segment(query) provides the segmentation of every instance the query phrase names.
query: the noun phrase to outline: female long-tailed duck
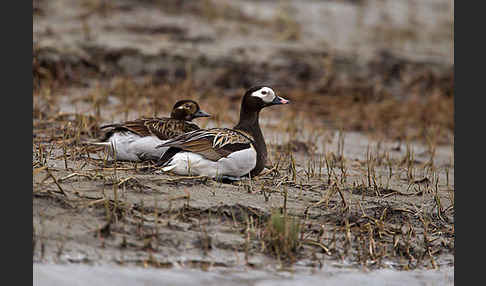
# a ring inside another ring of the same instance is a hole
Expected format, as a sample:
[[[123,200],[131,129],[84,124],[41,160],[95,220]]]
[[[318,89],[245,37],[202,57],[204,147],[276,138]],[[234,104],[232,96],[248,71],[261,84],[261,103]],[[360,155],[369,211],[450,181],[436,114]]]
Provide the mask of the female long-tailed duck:
[[[267,150],[263,135],[259,125],[259,114],[262,109],[269,106],[289,103],[289,101],[276,95],[271,88],[264,86],[255,86],[246,91],[242,99],[239,122],[233,129],[223,128],[200,129],[180,135],[161,144],[156,148],[165,148],[170,147],[164,154],[158,163],[164,172],[171,171],[180,175],[200,175],[215,178],[225,178],[233,180],[237,180],[241,177],[249,174],[253,177],[259,174],[264,168],[267,156]]]
[[[143,118],[116,124],[112,124],[101,126],[100,129],[110,128],[105,134],[101,142],[93,144],[108,146],[110,155],[118,160],[131,161],[158,160],[168,148],[154,148],[162,143],[181,134],[200,129],[197,125],[191,122],[194,118],[203,117],[209,117],[209,114],[201,110],[198,104],[192,100],[179,100],[174,106],[171,113],[170,118]]]

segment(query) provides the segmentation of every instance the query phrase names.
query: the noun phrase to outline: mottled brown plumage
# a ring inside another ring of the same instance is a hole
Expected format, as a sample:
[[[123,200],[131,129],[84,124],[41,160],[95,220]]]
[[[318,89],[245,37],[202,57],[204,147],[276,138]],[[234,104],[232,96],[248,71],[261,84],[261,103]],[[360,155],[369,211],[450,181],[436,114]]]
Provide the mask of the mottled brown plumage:
[[[119,124],[112,124],[99,127],[102,129],[111,127],[112,129],[105,133],[104,142],[115,132],[132,132],[140,136],[155,136],[161,140],[167,140],[181,134],[199,129],[197,125],[191,122],[170,118],[143,118],[126,122]]]
[[[211,129],[201,129],[181,135],[168,142],[168,146],[200,154],[210,160],[216,161],[227,156],[233,152],[245,149],[250,148],[250,144],[254,144],[254,139],[250,134],[226,128],[213,128]],[[160,161],[164,161],[169,158],[162,157]],[[158,146],[161,147],[166,147],[165,143]],[[174,154],[168,153],[166,157]]]
[[[197,103],[191,100],[180,100],[174,106],[170,118],[142,118],[131,121],[127,121],[122,123],[105,125],[100,127],[99,129],[112,128],[106,132],[102,141],[106,141],[116,132],[132,132],[142,137],[147,136],[155,136],[161,140],[167,140],[181,134],[199,129],[198,126],[190,121],[195,118],[200,117],[206,117],[210,115],[202,111],[201,111]]]

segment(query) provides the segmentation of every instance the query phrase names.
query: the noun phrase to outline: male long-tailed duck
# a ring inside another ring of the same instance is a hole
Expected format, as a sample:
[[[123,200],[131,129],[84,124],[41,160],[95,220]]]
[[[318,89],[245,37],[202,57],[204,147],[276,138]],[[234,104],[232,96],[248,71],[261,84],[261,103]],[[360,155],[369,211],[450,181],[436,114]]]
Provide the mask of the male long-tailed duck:
[[[203,117],[209,117],[209,114],[201,110],[198,104],[192,100],[179,100],[174,106],[169,118],[143,118],[116,124],[110,124],[99,127],[101,129],[109,128],[100,142],[93,144],[109,146],[110,155],[118,160],[131,161],[158,160],[168,148],[154,148],[157,146],[178,135],[200,129],[197,125],[191,122],[194,118]]]
[[[239,122],[233,129],[223,128],[200,129],[180,135],[161,144],[156,148],[165,148],[170,147],[164,154],[158,164],[164,172],[171,171],[180,175],[200,175],[215,178],[237,180],[241,177],[249,174],[253,177],[259,174],[264,168],[267,156],[267,150],[263,135],[259,125],[259,114],[262,109],[269,106],[289,103],[289,101],[276,95],[270,87],[264,86],[255,86],[246,91],[242,99]]]

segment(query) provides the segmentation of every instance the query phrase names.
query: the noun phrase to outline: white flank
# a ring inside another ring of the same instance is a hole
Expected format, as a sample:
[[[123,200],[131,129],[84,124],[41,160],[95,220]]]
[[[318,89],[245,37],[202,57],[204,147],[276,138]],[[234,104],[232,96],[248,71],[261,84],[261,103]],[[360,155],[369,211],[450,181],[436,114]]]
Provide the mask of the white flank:
[[[224,158],[222,158],[217,161],[211,161],[198,154],[189,152],[180,152],[174,155],[166,167],[161,170],[165,171],[171,171],[180,175],[197,175],[206,176],[214,178],[222,176],[236,177],[240,177],[249,173],[256,166],[257,155],[253,146],[250,148],[234,152]]]
[[[253,92],[251,95],[257,97],[261,98],[263,101],[268,103],[273,101],[275,98],[275,94],[273,90],[271,88],[267,87],[263,87],[258,90]]]
[[[148,136],[142,137],[133,133],[128,132],[126,133],[120,133],[116,132],[109,138],[108,142],[104,142],[104,144],[110,146],[110,155],[115,158],[111,145],[113,144],[115,148],[117,160],[132,161],[136,161],[152,159],[155,160],[159,159],[168,148],[155,148],[155,147],[167,141],[161,140],[154,136]]]

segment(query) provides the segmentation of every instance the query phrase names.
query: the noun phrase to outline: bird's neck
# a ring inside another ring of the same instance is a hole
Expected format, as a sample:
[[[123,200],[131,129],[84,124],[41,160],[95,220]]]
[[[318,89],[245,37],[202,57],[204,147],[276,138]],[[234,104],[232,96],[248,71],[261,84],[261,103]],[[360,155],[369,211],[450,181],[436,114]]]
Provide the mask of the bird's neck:
[[[250,134],[254,140],[254,146],[257,153],[257,161],[254,169],[250,173],[251,177],[258,175],[264,168],[267,156],[267,150],[263,135],[259,125],[259,111],[250,111],[242,109],[240,115],[240,119],[238,124],[234,128],[234,129],[243,131]]]

